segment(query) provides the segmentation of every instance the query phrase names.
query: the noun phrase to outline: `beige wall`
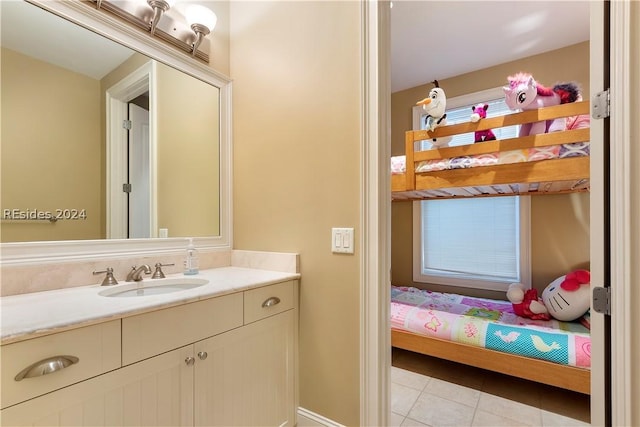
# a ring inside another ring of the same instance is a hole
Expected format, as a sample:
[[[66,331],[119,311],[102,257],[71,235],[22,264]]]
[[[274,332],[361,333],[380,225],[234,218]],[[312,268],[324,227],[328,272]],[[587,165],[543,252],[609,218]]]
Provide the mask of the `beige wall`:
[[[219,130],[219,89],[165,65],[158,63],[157,72],[157,135],[158,149],[157,158],[158,228],[167,228],[170,236],[191,236],[195,237],[216,236],[220,234],[219,185],[220,181]]]
[[[554,279],[575,268],[589,268],[589,195],[581,194],[531,197],[531,251],[532,285],[541,291]],[[585,42],[573,46],[452,78],[438,81],[449,98],[505,85],[507,76],[519,71],[530,71],[537,80],[546,85],[551,85],[560,81],[577,81],[582,87],[585,100],[589,95],[589,43]],[[415,285],[421,287],[425,285],[412,282],[413,249],[412,244],[412,202],[394,202],[392,206],[392,283],[399,285]],[[412,128],[412,108],[416,101],[423,98],[433,86],[429,84],[392,94],[392,155],[404,154],[404,132]],[[503,292],[479,291],[429,285],[430,290],[451,291],[480,296],[506,299]],[[556,66],[548,67],[552,63]]]
[[[361,248],[356,246],[356,255],[338,255],[330,253],[331,227],[355,227],[356,242],[361,231],[359,186],[360,106],[360,6],[358,2],[231,2],[231,76],[234,80],[234,249],[296,252],[301,254],[300,329],[300,406],[346,425],[359,425],[359,255]]]
[[[96,239],[100,237],[101,210],[99,188],[99,175],[93,171],[100,170],[100,87],[98,81],[23,55],[7,49],[2,49],[1,91],[2,95],[2,144],[1,209],[12,209],[49,211],[55,214],[56,209],[85,209],[87,217],[83,220],[63,220],[53,223],[46,221],[26,221],[2,222],[2,242]],[[73,103],[63,102],[73,98]]]

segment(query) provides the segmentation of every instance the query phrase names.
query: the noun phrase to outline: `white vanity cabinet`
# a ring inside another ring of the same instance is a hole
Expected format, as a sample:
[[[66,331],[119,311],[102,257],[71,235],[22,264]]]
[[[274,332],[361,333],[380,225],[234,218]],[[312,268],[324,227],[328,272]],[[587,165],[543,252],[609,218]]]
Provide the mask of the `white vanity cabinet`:
[[[122,368],[121,368],[2,410],[2,425],[105,425],[113,426],[136,425],[226,426],[275,425],[295,425],[297,402],[296,398],[298,290],[296,281],[285,282],[142,314],[122,319]]]
[[[295,321],[296,311],[290,310],[195,344],[195,426],[294,426],[296,417],[294,365],[295,361],[296,332]]]
[[[184,359],[191,352],[191,348],[181,348],[76,384],[5,409],[0,413],[2,426],[134,426],[157,426],[161,425],[182,426],[193,426],[193,370],[185,366]]]
[[[120,320],[115,320],[96,325],[84,327],[0,346],[1,405],[3,409],[15,404],[121,367]]]

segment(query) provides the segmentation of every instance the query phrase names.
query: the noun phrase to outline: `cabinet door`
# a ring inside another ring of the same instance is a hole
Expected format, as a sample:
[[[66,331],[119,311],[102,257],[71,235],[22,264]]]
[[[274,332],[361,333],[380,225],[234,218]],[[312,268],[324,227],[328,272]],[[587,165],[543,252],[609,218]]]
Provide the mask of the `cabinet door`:
[[[0,414],[2,418],[2,425],[20,426],[24,425],[69,426],[73,425],[124,426],[157,426],[161,425],[182,426],[193,426],[193,367],[186,364],[185,359],[193,355],[193,346],[187,346],[94,378],[5,409]]]
[[[275,426],[295,424],[295,373],[296,369],[295,350],[295,320],[296,310],[290,310],[285,312],[203,341],[195,344],[196,361],[195,366],[195,426]]]

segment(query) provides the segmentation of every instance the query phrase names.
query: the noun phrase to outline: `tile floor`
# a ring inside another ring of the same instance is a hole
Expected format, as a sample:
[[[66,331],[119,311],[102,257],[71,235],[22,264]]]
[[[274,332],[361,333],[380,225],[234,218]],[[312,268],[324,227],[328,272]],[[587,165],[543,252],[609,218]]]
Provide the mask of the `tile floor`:
[[[588,396],[516,378],[394,348],[392,352],[391,389],[391,426],[545,426],[588,426],[590,417],[590,401]]]

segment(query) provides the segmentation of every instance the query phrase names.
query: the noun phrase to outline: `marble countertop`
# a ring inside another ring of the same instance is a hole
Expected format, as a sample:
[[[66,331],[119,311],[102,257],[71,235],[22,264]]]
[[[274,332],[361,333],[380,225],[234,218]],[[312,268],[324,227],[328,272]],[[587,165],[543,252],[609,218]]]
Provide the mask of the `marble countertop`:
[[[123,282],[112,287],[100,286],[99,284],[9,296],[0,298],[0,337],[2,345],[66,330],[130,316],[145,312],[196,301],[299,278],[300,274],[239,267],[223,267],[199,271],[197,275],[185,276],[181,274],[167,275],[167,278],[192,278],[207,279],[209,283],[196,288],[163,294],[120,298],[102,296],[98,293],[129,282]],[[154,279],[144,278],[144,282],[150,282]]]

